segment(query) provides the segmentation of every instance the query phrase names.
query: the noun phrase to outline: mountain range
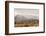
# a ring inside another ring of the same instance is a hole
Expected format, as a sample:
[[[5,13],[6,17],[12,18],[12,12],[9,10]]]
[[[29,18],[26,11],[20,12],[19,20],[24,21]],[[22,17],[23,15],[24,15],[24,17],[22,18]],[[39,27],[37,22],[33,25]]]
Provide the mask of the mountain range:
[[[37,16],[26,16],[20,15],[16,15],[15,17],[15,21],[19,21],[17,22],[28,20],[34,20],[32,19],[36,20],[39,20],[39,17]]]

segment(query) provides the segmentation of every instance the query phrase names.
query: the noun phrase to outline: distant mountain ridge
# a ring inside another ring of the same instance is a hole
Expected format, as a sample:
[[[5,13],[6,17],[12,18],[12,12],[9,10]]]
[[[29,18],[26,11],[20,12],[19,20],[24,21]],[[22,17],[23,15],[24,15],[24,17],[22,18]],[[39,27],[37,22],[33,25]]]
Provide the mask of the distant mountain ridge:
[[[31,18],[27,17],[26,17],[22,15],[16,15],[15,17],[15,21],[21,21],[30,20],[34,19],[38,20],[38,17],[32,16],[29,17]]]

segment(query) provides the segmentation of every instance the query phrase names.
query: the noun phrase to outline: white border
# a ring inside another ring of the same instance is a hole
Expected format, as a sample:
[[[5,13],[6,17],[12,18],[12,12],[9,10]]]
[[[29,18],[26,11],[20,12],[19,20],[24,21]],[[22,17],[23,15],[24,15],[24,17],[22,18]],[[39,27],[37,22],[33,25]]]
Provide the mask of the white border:
[[[43,16],[44,18],[43,13],[43,5],[30,4],[25,4],[13,3],[9,3],[9,33],[16,33],[29,32],[38,32],[43,31]],[[14,8],[24,8],[35,9],[39,9],[39,27],[27,27],[15,28],[14,25]]]

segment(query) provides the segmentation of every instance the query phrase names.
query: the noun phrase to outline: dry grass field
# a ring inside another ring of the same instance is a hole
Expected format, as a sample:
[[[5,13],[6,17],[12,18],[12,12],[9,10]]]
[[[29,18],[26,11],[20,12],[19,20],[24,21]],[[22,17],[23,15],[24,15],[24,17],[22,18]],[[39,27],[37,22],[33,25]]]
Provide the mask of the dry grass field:
[[[30,20],[18,21],[15,22],[15,27],[31,27],[36,26],[34,27],[39,26],[39,20],[35,19],[31,19],[33,20]]]

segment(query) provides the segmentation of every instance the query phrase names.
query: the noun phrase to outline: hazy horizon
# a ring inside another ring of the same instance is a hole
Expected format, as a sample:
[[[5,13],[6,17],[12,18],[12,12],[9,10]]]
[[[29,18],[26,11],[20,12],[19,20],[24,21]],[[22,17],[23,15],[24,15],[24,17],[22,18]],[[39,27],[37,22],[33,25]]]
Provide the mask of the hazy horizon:
[[[34,18],[39,19],[39,9],[25,9],[19,8],[15,8],[14,12],[15,10],[15,16],[18,15],[24,16],[28,18]]]

